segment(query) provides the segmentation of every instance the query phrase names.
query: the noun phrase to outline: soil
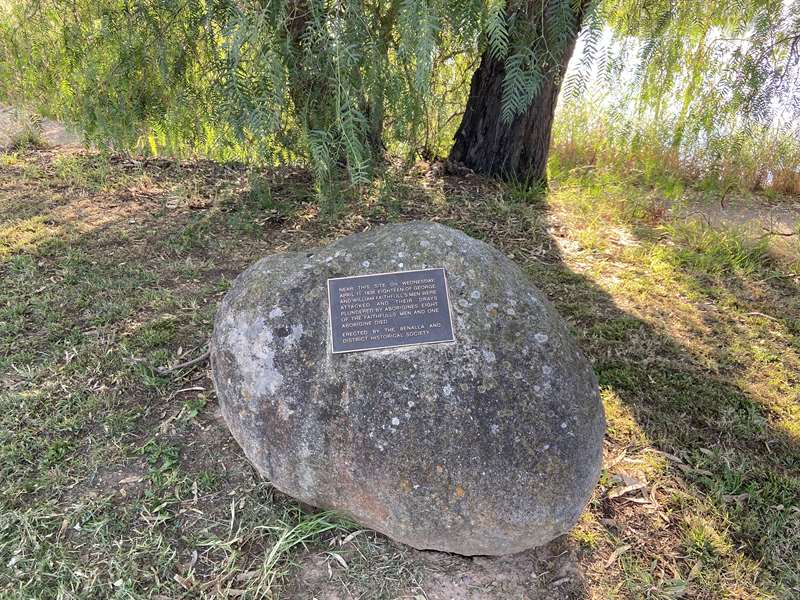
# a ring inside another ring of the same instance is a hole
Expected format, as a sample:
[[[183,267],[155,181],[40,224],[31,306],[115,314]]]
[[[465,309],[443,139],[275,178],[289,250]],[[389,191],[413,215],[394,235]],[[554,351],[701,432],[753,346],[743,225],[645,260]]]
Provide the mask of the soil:
[[[26,126],[24,113],[15,109],[7,106],[0,105],[0,147],[8,145]],[[48,144],[58,146],[79,145],[81,140],[77,134],[68,130],[62,123],[45,118],[40,121],[42,139]]]
[[[770,251],[777,257],[790,261],[800,259],[800,244],[797,243],[800,236],[800,199],[776,201],[764,196],[735,196],[724,200],[694,199],[682,205],[674,205],[670,209],[673,214],[681,218],[698,221],[716,229],[730,228],[743,230],[750,239],[767,240]]]

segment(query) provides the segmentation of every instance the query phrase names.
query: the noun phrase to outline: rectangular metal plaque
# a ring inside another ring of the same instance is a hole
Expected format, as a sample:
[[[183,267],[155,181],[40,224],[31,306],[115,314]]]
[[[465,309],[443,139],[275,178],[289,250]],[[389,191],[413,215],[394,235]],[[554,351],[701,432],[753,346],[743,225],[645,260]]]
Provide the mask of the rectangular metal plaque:
[[[404,271],[328,279],[329,318],[333,353],[341,353],[402,346],[454,341],[445,271],[442,267],[424,270]]]

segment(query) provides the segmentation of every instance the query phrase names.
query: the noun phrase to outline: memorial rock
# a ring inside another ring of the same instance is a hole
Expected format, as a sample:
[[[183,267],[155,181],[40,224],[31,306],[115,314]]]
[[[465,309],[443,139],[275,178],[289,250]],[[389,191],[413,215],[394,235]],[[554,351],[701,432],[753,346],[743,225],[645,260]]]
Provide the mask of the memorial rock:
[[[599,478],[604,422],[596,378],[556,311],[516,265],[492,247],[451,228],[427,222],[411,222],[351,235],[322,248],[265,257],[237,277],[217,312],[211,348],[213,378],[224,418],[249,460],[278,489],[306,503],[335,510],[410,546],[466,554],[501,555],[541,545],[572,528]]]

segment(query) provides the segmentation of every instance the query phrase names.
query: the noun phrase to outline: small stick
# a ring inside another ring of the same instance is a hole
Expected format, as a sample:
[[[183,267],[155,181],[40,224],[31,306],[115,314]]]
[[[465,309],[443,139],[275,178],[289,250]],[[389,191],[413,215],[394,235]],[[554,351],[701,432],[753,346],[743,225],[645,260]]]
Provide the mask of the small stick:
[[[193,391],[205,391],[204,387],[197,386],[191,387],[184,388],[177,390],[171,394],[166,400],[169,401],[176,397],[178,394]]]
[[[746,315],[751,316],[758,316],[773,320],[774,321],[781,322],[776,318],[761,312],[756,311],[752,311],[747,313],[746,314]]]
[[[167,375],[173,372],[205,362],[210,357],[210,349],[208,349],[199,356],[186,362],[180,363],[172,367],[161,366],[156,369],[157,374],[162,376]]]

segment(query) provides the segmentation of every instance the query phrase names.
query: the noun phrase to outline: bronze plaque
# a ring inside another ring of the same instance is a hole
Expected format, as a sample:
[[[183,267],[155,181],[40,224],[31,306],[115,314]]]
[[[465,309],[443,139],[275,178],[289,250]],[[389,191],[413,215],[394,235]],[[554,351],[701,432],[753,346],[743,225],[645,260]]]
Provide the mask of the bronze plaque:
[[[441,267],[423,270],[405,271],[328,279],[329,319],[333,354],[403,346],[454,341],[445,270]]]

